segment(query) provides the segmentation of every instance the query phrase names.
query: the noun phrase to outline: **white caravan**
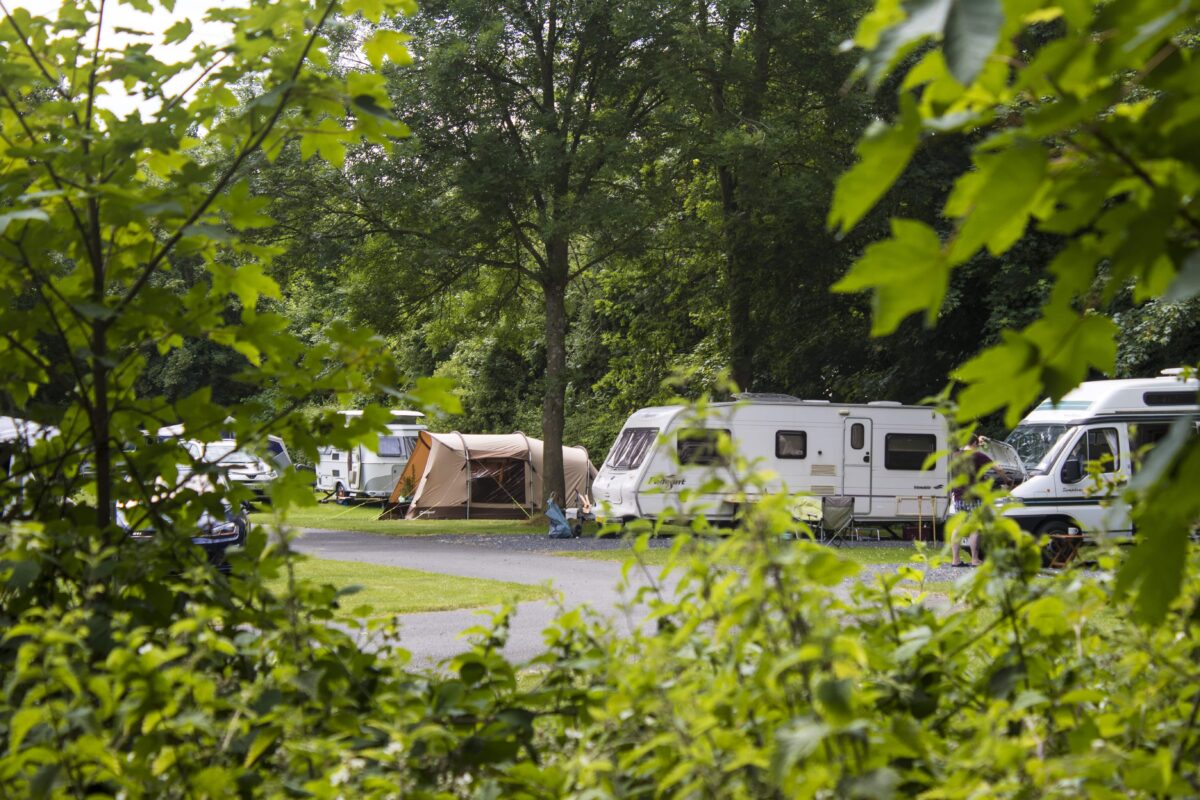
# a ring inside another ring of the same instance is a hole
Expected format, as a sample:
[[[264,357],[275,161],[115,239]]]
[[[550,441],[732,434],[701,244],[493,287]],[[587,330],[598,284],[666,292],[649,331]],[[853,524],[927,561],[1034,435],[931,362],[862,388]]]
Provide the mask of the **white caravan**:
[[[1129,506],[1115,497],[1108,500],[1087,471],[1088,462],[1102,461],[1102,479],[1118,487],[1132,476],[1134,455],[1160,441],[1179,418],[1195,418],[1200,409],[1197,403],[1200,380],[1181,380],[1178,370],[1164,370],[1164,376],[1156,378],[1086,382],[1068,393],[1056,404],[1047,399],[1034,409],[1009,435],[1006,441],[1016,449],[1026,469],[1028,478],[1007,497],[1004,513],[1026,529],[1039,534],[1063,534],[1074,528],[1089,534],[1133,535]]]
[[[340,498],[358,497],[383,498],[390,496],[416,444],[418,434],[427,428],[417,420],[424,416],[421,412],[394,410],[392,414],[396,420],[387,425],[388,434],[379,436],[377,452],[359,444],[347,452],[329,447],[321,448],[316,472],[318,489],[335,495]],[[362,416],[362,410],[341,411],[347,416]]]
[[[713,521],[729,521],[737,514],[739,500],[731,494],[731,473],[715,445],[722,432],[729,436],[736,452],[777,474],[767,491],[822,496],[853,496],[855,520],[882,525],[944,517],[948,500],[948,426],[944,417],[934,409],[883,401],[864,404],[834,404],[827,401],[802,400],[786,395],[743,394],[738,402],[711,404],[706,419],[695,420],[684,405],[637,410],[627,421],[593,483],[594,498],[605,516],[613,519],[656,518],[672,509],[677,515],[688,510],[680,497],[681,490],[695,489],[716,476],[726,485],[719,493],[689,500],[687,504],[704,503],[703,514]],[[927,469],[923,468],[929,455],[940,454]]]

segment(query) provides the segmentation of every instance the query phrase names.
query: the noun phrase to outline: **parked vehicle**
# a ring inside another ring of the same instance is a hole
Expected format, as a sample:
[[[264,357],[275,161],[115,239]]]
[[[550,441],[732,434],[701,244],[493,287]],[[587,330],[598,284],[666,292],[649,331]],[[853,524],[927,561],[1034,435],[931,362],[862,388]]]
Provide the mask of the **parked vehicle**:
[[[231,546],[240,546],[245,543],[248,527],[247,517],[241,509],[236,509],[227,503],[222,503],[223,514],[215,515],[206,510],[202,512],[197,522],[195,531],[191,537],[191,543],[203,549],[209,562],[225,572],[230,571],[226,559],[226,550]],[[115,522],[127,532],[133,541],[145,543],[153,540],[157,532],[149,515],[140,504],[130,503],[116,509]],[[214,491],[212,476],[184,473],[175,491],[191,490],[201,494]]]
[[[418,434],[428,428],[418,421],[424,414],[413,411],[393,410],[395,421],[387,425],[388,434],[379,436],[377,450],[360,445],[346,451],[330,447],[322,448],[316,471],[318,489],[345,499],[356,497],[385,498],[390,496],[416,445]],[[348,416],[361,416],[361,410],[349,410],[340,412]]]
[[[1048,398],[1027,415],[1006,439],[1019,453],[1028,477],[1007,498],[1003,513],[1017,521],[1023,528],[1039,534],[1065,534],[1073,528],[1085,534],[1133,535],[1134,530],[1128,505],[1106,491],[1098,491],[1088,471],[1088,462],[1099,462],[1102,482],[1117,487],[1129,480],[1135,468],[1135,455],[1155,446],[1181,418],[1195,418],[1199,412],[1200,379],[1180,380],[1180,370],[1164,370],[1164,375],[1157,378],[1085,382],[1054,404]]]
[[[855,520],[883,525],[945,516],[948,498],[947,421],[934,409],[883,401],[864,404],[834,404],[827,401],[802,400],[786,395],[742,394],[738,402],[712,404],[708,418],[694,421],[684,405],[640,409],[628,419],[592,485],[597,505],[609,519],[657,518],[669,509],[684,512],[680,492],[699,487],[715,475],[728,487],[733,476],[717,446],[721,433],[728,435],[740,456],[760,460],[778,476],[766,491],[853,496]],[[715,521],[731,521],[744,501],[725,490],[703,497],[705,516]]]
[[[274,480],[278,475],[277,469],[262,458],[246,450],[239,448],[236,441],[231,439],[223,439],[215,442],[185,441],[185,445],[192,457],[200,461],[220,466],[224,475],[234,484],[250,489],[258,497],[265,497],[268,493],[270,481]]]
[[[230,480],[251,490],[259,497],[265,497],[268,491],[269,483],[277,477],[279,472],[293,464],[286,447],[280,436],[268,435],[266,460],[240,447],[230,431],[222,431],[217,441],[180,440],[193,458],[224,467]],[[158,440],[180,439],[184,432],[183,425],[174,425],[161,428],[157,431]]]

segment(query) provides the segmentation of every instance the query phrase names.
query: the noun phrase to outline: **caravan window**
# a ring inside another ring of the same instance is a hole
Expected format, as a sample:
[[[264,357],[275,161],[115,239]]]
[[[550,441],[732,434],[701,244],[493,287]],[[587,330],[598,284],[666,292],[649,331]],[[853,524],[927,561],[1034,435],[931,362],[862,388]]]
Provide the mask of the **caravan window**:
[[[778,459],[802,459],[806,458],[807,436],[805,431],[778,431],[776,435],[775,454]]]
[[[1118,430],[1114,427],[1088,429],[1080,437],[1071,452],[1067,457],[1067,462],[1076,461],[1084,469],[1089,462],[1102,462],[1101,472],[1106,473],[1116,472],[1120,466]],[[1079,481],[1086,477],[1086,472],[1081,470]]]
[[[698,465],[722,465],[727,463],[727,459],[719,452],[719,444],[721,435],[730,436],[730,431],[722,429],[680,429],[677,438],[677,454],[681,465],[693,464]]]
[[[525,480],[526,461],[509,458],[495,458],[493,459],[473,459],[469,462],[470,474],[470,498],[472,503],[505,503],[522,505],[526,503]]]
[[[639,467],[656,440],[658,433],[658,428],[626,428],[619,436],[608,456],[606,463],[609,468],[617,470],[635,469]]]
[[[851,427],[850,436],[852,449],[859,450],[863,448],[865,443],[865,427],[863,423],[854,423]]]
[[[1195,405],[1197,401],[1197,393],[1190,391],[1158,391],[1143,393],[1143,402],[1148,406],[1156,406]]]
[[[1157,446],[1159,442],[1167,436],[1172,425],[1167,422],[1145,422],[1132,425],[1129,430],[1131,454],[1136,454],[1138,458],[1143,459]],[[1138,464],[1135,458],[1135,469]]]
[[[412,442],[416,441],[411,437],[389,436],[380,436],[379,440],[378,455],[382,457],[408,457],[412,451]]]
[[[936,437],[931,434],[890,433],[885,436],[885,468],[889,470],[922,470],[928,456],[936,451]]]

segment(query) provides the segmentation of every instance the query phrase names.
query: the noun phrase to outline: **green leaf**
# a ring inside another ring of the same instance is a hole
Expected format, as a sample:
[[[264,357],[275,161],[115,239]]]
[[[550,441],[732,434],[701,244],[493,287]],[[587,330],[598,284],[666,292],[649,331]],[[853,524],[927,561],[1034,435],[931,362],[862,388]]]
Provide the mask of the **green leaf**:
[[[1014,331],[1003,331],[1001,343],[988,348],[954,372],[951,377],[968,385],[958,396],[958,419],[964,422],[977,419],[1001,408],[1009,408],[1004,424],[1011,426],[1017,423],[1026,409],[1041,398],[1043,391],[1037,367],[1038,350],[1032,343]]]
[[[187,39],[191,34],[193,29],[192,22],[187,19],[182,19],[177,22],[166,29],[164,33],[164,44],[171,44],[181,42]]]
[[[1118,596],[1135,593],[1134,616],[1141,621],[1153,624],[1161,623],[1180,590],[1187,561],[1188,540],[1187,531],[1156,530],[1143,532],[1136,546],[1119,570],[1114,588]]]
[[[276,727],[272,726],[259,730],[247,751],[243,763],[243,767],[246,768],[252,767],[262,754],[277,741],[280,735],[280,729]]]
[[[832,729],[830,725],[814,718],[803,718],[795,721],[780,729],[776,735],[776,749],[773,764],[776,775],[780,777],[797,763],[815,751],[830,733]]]
[[[964,219],[951,245],[950,258],[953,263],[963,263],[985,244],[994,256],[1006,251],[1024,234],[1031,211],[1037,199],[1037,189],[1046,171],[1046,154],[1039,145],[1020,144],[994,155],[985,155],[977,159],[978,170],[959,179],[946,205],[945,214]]]
[[[378,23],[382,17],[383,9],[383,3],[379,0],[345,0],[342,6],[342,13],[348,16],[352,16],[357,13],[361,13],[366,20],[373,23]]]
[[[903,4],[905,18],[879,35],[878,45],[865,56],[865,64],[867,79],[872,86],[876,86],[895,61],[926,37],[942,34],[949,13],[952,0],[912,0]]]
[[[901,99],[901,114],[899,122],[891,126],[880,123],[873,125],[858,144],[856,149],[860,159],[858,163],[841,177],[836,186],[828,220],[829,228],[849,232],[879,200],[903,172],[918,144],[921,131],[919,116],[915,102],[909,95]]]
[[[45,222],[49,222],[49,217],[46,212],[40,209],[19,209],[0,214],[0,235],[3,235],[10,223],[14,221],[23,220],[35,220]]]
[[[1190,300],[1200,294],[1200,248],[1193,251],[1185,257],[1175,278],[1163,296],[1163,301],[1169,303],[1182,303]]]
[[[401,32],[388,29],[379,29],[363,44],[363,51],[373,68],[377,70],[381,68],[385,58],[398,65],[407,65],[412,63],[412,58],[405,43],[412,37]]]
[[[872,334],[877,336],[892,333],[906,317],[915,312],[924,311],[929,324],[935,319],[948,287],[950,269],[936,232],[926,224],[914,220],[892,219],[892,239],[869,246],[847,275],[832,288],[836,292],[850,292],[870,289],[874,291]]]
[[[947,66],[952,75],[964,86],[972,84],[998,42],[1004,19],[1003,10],[1000,0],[956,0],[952,4],[945,23],[943,49]]]
[[[22,708],[12,715],[9,725],[8,740],[9,752],[14,754],[20,752],[20,747],[30,729],[41,722],[47,715],[47,709],[41,706]]]

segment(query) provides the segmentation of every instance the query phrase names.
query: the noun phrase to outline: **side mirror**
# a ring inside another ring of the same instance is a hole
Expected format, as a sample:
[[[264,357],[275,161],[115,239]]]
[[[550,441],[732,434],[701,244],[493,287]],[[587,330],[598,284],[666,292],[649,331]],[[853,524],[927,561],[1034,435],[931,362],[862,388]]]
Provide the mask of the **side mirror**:
[[[1076,458],[1071,458],[1064,463],[1061,473],[1061,478],[1064,483],[1075,483],[1081,480],[1084,474],[1082,464],[1080,460]]]

